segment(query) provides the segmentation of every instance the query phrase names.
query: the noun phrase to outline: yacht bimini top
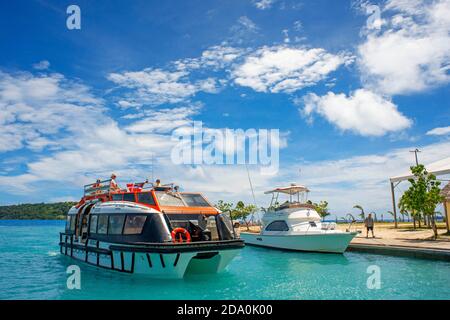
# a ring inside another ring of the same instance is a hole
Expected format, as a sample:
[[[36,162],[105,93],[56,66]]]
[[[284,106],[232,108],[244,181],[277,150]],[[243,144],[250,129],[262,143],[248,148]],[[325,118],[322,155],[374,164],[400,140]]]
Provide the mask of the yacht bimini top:
[[[282,193],[291,195],[296,194],[300,192],[309,192],[309,189],[306,187],[301,185],[291,184],[290,186],[286,187],[282,187],[267,191],[263,194],[265,194]]]
[[[305,186],[293,183],[287,187],[282,187],[276,188],[272,190],[266,191],[265,194],[272,194],[272,199],[268,210],[279,210],[284,209],[288,207],[301,207],[314,208],[311,204],[306,203],[308,194],[310,190]],[[287,194],[288,198],[285,202],[279,203],[280,193],[285,199]]]

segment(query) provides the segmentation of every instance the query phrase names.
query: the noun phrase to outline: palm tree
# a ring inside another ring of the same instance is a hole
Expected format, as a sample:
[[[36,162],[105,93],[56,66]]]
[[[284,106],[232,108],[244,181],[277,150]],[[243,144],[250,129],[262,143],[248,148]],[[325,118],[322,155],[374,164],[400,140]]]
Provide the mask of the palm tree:
[[[362,218],[363,221],[365,218],[365,212],[362,206],[358,205],[354,205],[354,207],[352,208],[358,209],[362,212],[358,215]]]
[[[389,213],[393,218],[394,220],[395,218],[395,214],[391,211],[387,211],[387,213]]]

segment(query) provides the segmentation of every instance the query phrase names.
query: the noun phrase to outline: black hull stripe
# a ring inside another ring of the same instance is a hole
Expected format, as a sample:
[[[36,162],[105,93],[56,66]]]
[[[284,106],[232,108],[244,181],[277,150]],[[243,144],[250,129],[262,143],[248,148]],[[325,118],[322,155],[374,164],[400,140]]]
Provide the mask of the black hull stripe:
[[[147,253],[146,254],[147,260],[150,268],[152,268],[152,264],[150,255]]]
[[[177,253],[176,258],[174,262],[174,267],[176,267],[180,257],[180,253]]]

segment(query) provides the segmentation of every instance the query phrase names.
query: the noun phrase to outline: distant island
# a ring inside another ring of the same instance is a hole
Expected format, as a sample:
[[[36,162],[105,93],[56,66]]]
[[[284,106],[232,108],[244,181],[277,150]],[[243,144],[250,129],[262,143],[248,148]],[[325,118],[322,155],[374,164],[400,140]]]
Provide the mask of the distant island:
[[[0,206],[0,220],[64,220],[68,211],[77,202],[60,202],[56,203],[49,203],[27,204],[10,205],[6,206]]]

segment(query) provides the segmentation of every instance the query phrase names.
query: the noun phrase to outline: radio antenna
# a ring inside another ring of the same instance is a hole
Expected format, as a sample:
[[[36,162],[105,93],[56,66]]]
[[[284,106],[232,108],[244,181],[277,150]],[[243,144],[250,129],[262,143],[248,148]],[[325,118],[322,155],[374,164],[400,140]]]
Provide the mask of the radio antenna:
[[[254,204],[257,208],[258,207],[256,201],[256,199],[252,183],[250,175],[248,168],[248,166],[246,163],[245,165],[248,177],[249,183],[251,190],[253,198]]]
[[[151,180],[153,184],[154,181],[154,154],[152,151],[151,166]]]

